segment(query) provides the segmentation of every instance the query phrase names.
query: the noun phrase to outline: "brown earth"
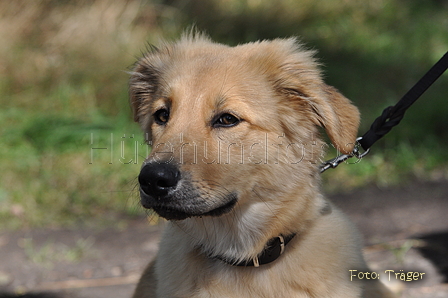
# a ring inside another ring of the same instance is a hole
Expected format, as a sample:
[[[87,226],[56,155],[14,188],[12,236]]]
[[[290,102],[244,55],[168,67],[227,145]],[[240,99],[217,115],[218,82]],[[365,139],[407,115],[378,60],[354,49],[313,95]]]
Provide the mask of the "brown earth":
[[[57,293],[58,297],[75,298],[91,298],[130,297],[140,274],[148,261],[154,257],[163,224],[150,226],[143,216],[140,220],[129,220],[125,228],[43,229],[9,232],[0,232],[0,297],[8,297],[12,293]],[[329,198],[343,209],[356,224],[364,236],[366,258],[373,272],[380,274],[382,279],[403,298],[427,298],[448,297],[448,181],[430,182],[415,182],[403,187],[383,189],[372,187],[345,194],[334,195]],[[415,276],[422,277],[420,281],[401,281],[402,272],[417,272]]]

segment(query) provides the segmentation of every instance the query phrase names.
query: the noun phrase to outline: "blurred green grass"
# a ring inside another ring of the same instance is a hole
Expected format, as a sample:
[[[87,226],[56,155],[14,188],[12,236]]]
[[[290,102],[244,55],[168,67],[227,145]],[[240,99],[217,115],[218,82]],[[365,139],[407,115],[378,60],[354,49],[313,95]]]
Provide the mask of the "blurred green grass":
[[[146,43],[157,43],[159,38],[176,38],[192,23],[218,41],[234,45],[242,42],[280,37],[299,36],[308,46],[319,51],[318,57],[322,61],[327,82],[337,87],[360,108],[363,118],[361,135],[383,108],[396,102],[448,49],[448,2],[441,0],[422,1],[385,0],[359,1],[353,0],[301,1],[221,0],[85,1],[79,0],[65,1],[0,1],[0,142],[2,173],[0,177],[0,225],[9,228],[87,224],[100,221],[110,225],[119,218],[143,215],[135,188],[137,174],[147,148],[137,125],[132,122],[127,96],[127,70],[146,47]],[[329,191],[348,190],[368,184],[387,186],[412,179],[448,179],[448,102],[448,77],[446,73],[409,111],[401,124],[375,146],[372,154],[355,165],[343,165],[324,174]]]

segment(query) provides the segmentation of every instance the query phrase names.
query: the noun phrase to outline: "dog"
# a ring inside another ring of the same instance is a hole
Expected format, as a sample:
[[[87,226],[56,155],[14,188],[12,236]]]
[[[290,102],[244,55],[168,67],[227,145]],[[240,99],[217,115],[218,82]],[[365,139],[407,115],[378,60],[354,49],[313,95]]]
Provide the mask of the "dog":
[[[133,298],[210,297],[271,297],[280,298],[319,297],[392,297],[378,280],[362,280],[350,278],[353,272],[369,271],[363,259],[359,234],[346,217],[321,194],[319,165],[327,145],[319,136],[323,129],[332,143],[340,152],[349,154],[353,150],[359,123],[359,112],[353,104],[334,88],[324,83],[314,51],[308,50],[295,38],[253,42],[232,47],[216,43],[201,33],[185,34],[178,42],[163,42],[158,48],[154,47],[137,62],[130,73],[129,91],[134,120],[139,123],[152,149],[139,174],[141,204],[167,220],[157,257],[148,265],[135,290]]]

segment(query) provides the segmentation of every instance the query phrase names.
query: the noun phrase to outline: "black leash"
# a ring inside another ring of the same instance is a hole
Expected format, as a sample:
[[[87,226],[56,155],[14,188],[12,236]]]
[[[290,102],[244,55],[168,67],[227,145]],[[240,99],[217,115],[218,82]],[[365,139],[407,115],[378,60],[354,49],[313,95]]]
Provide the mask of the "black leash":
[[[373,123],[368,131],[361,137],[357,139],[357,144],[351,154],[344,154],[323,163],[320,168],[320,172],[322,173],[328,169],[337,167],[342,162],[352,157],[356,157],[360,159],[368,153],[372,145],[390,131],[394,126],[398,125],[403,118],[406,111],[448,68],[448,51],[399,101],[396,105],[387,107],[377,119]],[[358,148],[361,146],[364,151],[362,154]]]

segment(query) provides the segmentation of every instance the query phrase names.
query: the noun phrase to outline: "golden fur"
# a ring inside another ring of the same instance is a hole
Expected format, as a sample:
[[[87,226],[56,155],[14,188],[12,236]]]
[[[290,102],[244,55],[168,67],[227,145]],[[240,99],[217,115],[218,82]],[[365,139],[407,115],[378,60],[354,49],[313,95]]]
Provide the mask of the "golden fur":
[[[273,297],[278,298],[319,297],[389,297],[378,281],[371,281],[365,285],[350,279],[349,269],[367,270],[361,252],[361,245],[356,231],[343,214],[323,197],[320,190],[319,164],[326,146],[319,137],[319,126],[324,128],[334,146],[344,153],[351,152],[356,137],[359,120],[358,110],[334,88],[323,83],[312,51],[305,50],[294,38],[257,42],[231,47],[215,43],[201,35],[187,35],[175,43],[165,43],[139,60],[131,73],[130,96],[135,119],[141,126],[154,149],[146,160],[173,163],[180,171],[183,183],[200,195],[186,199],[194,201],[192,205],[178,207],[184,210],[193,210],[190,218],[168,221],[163,234],[158,255],[145,271],[134,294],[133,298],[208,297]],[[257,256],[271,237],[298,233],[275,262],[258,267],[235,267],[212,257],[219,256],[233,260],[247,260]],[[205,215],[221,205],[230,196],[237,196],[237,203],[231,210],[218,216]],[[216,118],[224,114],[231,114],[239,120],[235,125],[225,126],[215,124]],[[157,122],[153,117],[160,110],[170,111],[166,123]]]

